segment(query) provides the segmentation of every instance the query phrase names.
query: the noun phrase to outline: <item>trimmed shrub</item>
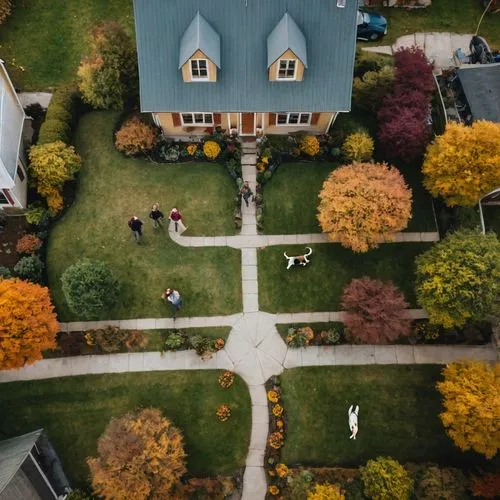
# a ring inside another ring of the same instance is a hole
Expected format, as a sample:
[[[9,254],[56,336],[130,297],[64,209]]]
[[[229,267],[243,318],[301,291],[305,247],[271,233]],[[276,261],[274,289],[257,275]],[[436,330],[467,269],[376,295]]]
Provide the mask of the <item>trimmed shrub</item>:
[[[415,46],[407,48],[401,48],[396,51],[394,55],[395,67],[395,86],[400,89],[413,90],[417,89],[429,95],[436,91],[436,86],[432,71],[432,65],[428,61],[423,50]]]
[[[396,232],[401,231],[406,227],[411,216],[412,193],[398,170],[385,164],[367,163],[357,163],[341,167],[333,171],[325,182],[319,195],[318,220],[323,231],[333,241],[339,241],[344,246],[356,252],[365,252],[372,248],[376,248],[383,241],[392,240]]]
[[[320,150],[320,146],[318,138],[315,136],[305,136],[300,140],[299,147],[300,151],[311,157],[316,156]]]
[[[407,310],[409,305],[405,300],[403,295],[393,283],[385,283],[379,280],[364,277],[359,279],[354,279],[345,287],[341,303],[344,314],[344,323],[354,337],[365,343],[385,344],[392,342],[401,336],[408,336],[411,332],[411,321]]]
[[[40,283],[42,280],[42,276],[43,264],[38,256],[33,255],[29,255],[21,258],[16,264],[13,269],[16,276],[24,280],[29,281],[35,283]]]
[[[119,291],[119,285],[118,281],[105,263],[98,261],[93,261],[86,259],[82,259],[66,269],[61,278],[62,288],[64,294],[69,308],[77,315],[83,318],[95,318],[103,311],[111,307],[116,301]]]
[[[361,477],[364,484],[364,494],[369,498],[373,499],[396,500],[408,500],[413,489],[413,481],[404,467],[395,460],[389,457],[378,457],[377,459],[368,461],[365,467],[361,467]]]
[[[141,121],[137,117],[133,117],[125,122],[116,133],[115,138],[115,147],[129,156],[141,153],[146,153],[150,151],[157,145],[159,140],[157,130],[151,126]]]
[[[386,66],[393,66],[394,60],[392,56],[374,53],[362,50],[363,49],[357,47],[354,68],[354,77],[362,77],[366,73],[370,71],[377,72]]]
[[[467,480],[462,471],[454,468],[440,468],[437,466],[430,466],[422,475],[415,489],[416,497],[420,500],[465,500],[469,498],[466,492]]]
[[[498,493],[500,490],[500,473],[488,473],[480,477],[473,477],[472,481],[471,490],[475,497],[482,497],[488,499],[493,499],[498,498]]]
[[[69,143],[70,128],[67,122],[56,119],[46,119],[42,125],[40,129],[38,144],[44,144],[51,143],[57,141],[61,141],[66,144]]]
[[[339,486],[327,483],[323,484],[316,484],[313,490],[308,492],[307,496],[307,500],[344,500],[345,496]]]
[[[12,274],[9,268],[2,266],[0,266],[0,279],[7,279],[11,278]]]
[[[374,149],[374,141],[369,135],[369,134],[363,131],[359,131],[348,136],[344,142],[342,150],[349,161],[367,161],[371,159]]]
[[[0,25],[5,23],[11,14],[12,10],[12,1],[10,0],[0,0]]]
[[[42,240],[35,235],[31,234],[27,234],[18,239],[16,246],[17,253],[22,254],[35,254],[40,248],[42,244]]]
[[[78,71],[78,84],[84,101],[96,109],[122,109],[125,101],[136,95],[138,86],[137,55],[135,49],[135,45],[130,37],[117,22],[106,21],[94,28],[92,32],[91,49],[91,55],[81,61]]]
[[[203,147],[203,151],[206,157],[213,160],[217,158],[221,152],[221,149],[218,143],[214,141],[209,140],[204,143]]]

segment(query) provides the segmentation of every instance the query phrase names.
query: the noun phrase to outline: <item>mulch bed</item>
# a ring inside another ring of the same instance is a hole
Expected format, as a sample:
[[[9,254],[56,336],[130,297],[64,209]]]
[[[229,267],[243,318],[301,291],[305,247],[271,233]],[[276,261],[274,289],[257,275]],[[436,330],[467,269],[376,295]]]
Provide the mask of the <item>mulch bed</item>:
[[[18,262],[19,256],[16,251],[16,245],[17,241],[21,236],[29,231],[30,226],[26,221],[25,216],[8,216],[6,220],[4,231],[0,235],[0,266],[11,268]]]

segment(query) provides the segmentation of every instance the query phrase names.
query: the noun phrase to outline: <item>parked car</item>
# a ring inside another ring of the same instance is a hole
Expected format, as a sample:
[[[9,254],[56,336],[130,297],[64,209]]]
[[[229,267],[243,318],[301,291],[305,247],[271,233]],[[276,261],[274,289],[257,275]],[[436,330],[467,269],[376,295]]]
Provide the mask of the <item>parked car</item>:
[[[357,17],[357,39],[373,41],[377,40],[386,34],[387,34],[387,20],[381,15],[375,12],[370,12],[362,10],[358,10]]]

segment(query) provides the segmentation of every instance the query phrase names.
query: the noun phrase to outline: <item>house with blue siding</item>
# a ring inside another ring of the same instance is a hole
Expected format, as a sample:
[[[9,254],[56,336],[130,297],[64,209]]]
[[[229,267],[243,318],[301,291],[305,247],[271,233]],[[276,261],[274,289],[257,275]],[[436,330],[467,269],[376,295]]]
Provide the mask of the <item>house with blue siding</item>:
[[[139,66],[141,111],[151,113],[166,136],[181,138],[205,134],[207,130],[217,126],[242,136],[254,136],[259,133],[280,134],[302,131],[312,134],[326,133],[339,112],[350,112],[353,69],[355,55],[357,0],[134,0],[135,25]]]

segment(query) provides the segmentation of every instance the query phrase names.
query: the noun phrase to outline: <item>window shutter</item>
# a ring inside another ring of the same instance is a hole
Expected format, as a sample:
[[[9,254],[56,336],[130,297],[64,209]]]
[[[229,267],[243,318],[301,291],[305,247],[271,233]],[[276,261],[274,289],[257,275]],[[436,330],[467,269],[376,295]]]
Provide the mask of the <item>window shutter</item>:
[[[276,113],[269,113],[269,126],[276,125]]]
[[[320,115],[320,113],[312,113],[311,120],[311,125],[316,125],[318,123]]]
[[[214,120],[214,124],[216,125],[220,125],[221,123],[221,113],[214,113],[213,116]]]
[[[177,127],[181,126],[181,122],[180,115],[179,113],[172,113],[173,126]]]

